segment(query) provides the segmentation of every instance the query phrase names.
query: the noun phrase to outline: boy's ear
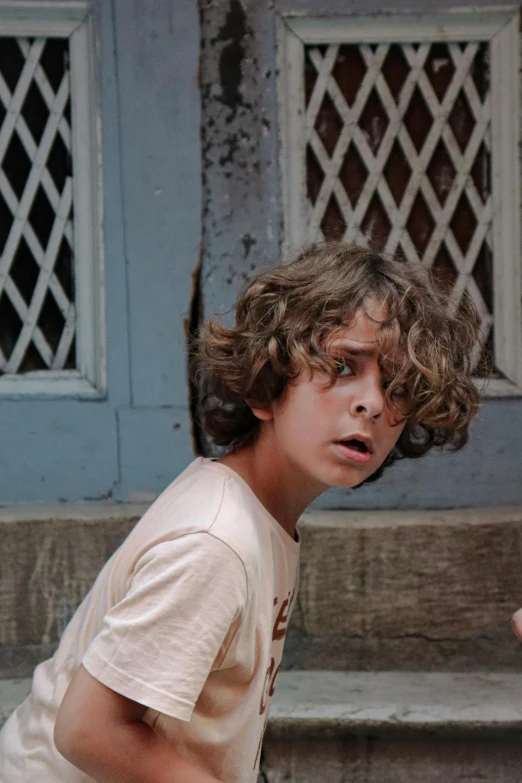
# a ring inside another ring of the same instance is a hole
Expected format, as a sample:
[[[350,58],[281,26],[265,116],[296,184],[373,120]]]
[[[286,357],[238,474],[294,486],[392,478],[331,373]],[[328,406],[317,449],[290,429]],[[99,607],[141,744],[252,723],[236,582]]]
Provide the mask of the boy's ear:
[[[255,417],[262,421],[270,421],[273,417],[273,410],[271,405],[267,407],[261,407],[253,401],[248,401],[247,399],[247,403]]]

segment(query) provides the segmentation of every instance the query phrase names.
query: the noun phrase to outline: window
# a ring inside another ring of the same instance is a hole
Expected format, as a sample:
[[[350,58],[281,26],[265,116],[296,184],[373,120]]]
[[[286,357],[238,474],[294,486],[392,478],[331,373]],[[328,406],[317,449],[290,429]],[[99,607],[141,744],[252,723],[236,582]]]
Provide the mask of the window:
[[[493,354],[495,369],[486,391],[489,396],[522,395],[522,334],[519,215],[520,206],[518,77],[519,61],[518,10],[475,14],[461,10],[428,16],[325,18],[281,17],[278,43],[283,187],[286,247],[294,248],[303,242],[334,238],[365,243],[368,239],[389,253],[400,252],[410,261],[431,268],[448,298],[448,310],[457,309],[464,291],[469,292],[481,317],[481,337],[475,352],[476,366],[485,350]]]
[[[100,174],[97,105],[93,69],[93,48],[91,24],[87,3],[23,3],[0,4],[0,395],[52,394],[97,397],[104,393],[104,333],[102,279]]]

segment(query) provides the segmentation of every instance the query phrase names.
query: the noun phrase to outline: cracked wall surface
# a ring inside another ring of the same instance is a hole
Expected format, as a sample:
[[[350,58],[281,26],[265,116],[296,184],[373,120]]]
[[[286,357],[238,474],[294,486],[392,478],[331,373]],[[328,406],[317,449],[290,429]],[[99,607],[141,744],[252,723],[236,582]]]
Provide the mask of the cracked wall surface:
[[[249,274],[268,261],[277,259],[279,240],[278,169],[277,162],[277,135],[274,131],[276,112],[276,86],[274,68],[275,43],[274,12],[272,4],[253,0],[230,0],[223,2],[200,1],[201,42],[202,153],[203,163],[203,231],[204,253],[202,288],[206,313],[224,313],[227,321],[237,293]]]

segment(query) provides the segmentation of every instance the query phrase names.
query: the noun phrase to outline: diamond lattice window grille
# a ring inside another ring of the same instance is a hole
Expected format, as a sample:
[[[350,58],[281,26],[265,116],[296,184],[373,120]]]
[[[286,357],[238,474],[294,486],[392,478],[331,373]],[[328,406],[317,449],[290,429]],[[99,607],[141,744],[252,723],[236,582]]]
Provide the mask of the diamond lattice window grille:
[[[72,2],[59,8],[51,3],[9,3],[0,8],[0,394],[41,393],[98,396],[103,390],[103,325],[99,286],[101,275],[100,239],[97,194],[97,151],[95,98],[92,74],[92,36],[87,4]]]
[[[372,244],[430,268],[447,296],[449,310],[457,310],[465,291],[470,295],[481,317],[481,335],[474,358],[477,369],[485,352],[494,356],[495,372],[488,384],[490,395],[522,394],[522,338],[520,300],[520,268],[518,152],[517,76],[518,58],[517,13],[486,13],[480,22],[473,21],[464,13],[380,24],[378,19],[331,20],[306,18],[282,20],[279,33],[282,141],[285,206],[285,238],[288,249],[304,242],[333,238]]]

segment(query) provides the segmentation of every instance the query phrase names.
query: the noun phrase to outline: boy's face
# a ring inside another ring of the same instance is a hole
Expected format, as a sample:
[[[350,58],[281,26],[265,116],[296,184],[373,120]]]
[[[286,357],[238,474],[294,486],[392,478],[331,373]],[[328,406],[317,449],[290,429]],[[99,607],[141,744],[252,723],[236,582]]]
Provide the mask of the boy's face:
[[[378,348],[376,340],[379,324],[386,316],[386,310],[380,302],[371,298],[355,316],[355,324],[334,335],[328,344],[328,351],[339,363],[339,372],[333,386],[327,387],[328,376],[316,373],[311,377],[305,369],[294,383],[288,385],[283,395],[273,403],[270,413],[272,428],[278,450],[293,468],[315,485],[319,493],[332,486],[351,487],[358,485],[378,469],[394,446],[406,424],[385,405],[383,379],[378,363]],[[348,443],[354,439],[364,441],[365,445],[356,442]]]

